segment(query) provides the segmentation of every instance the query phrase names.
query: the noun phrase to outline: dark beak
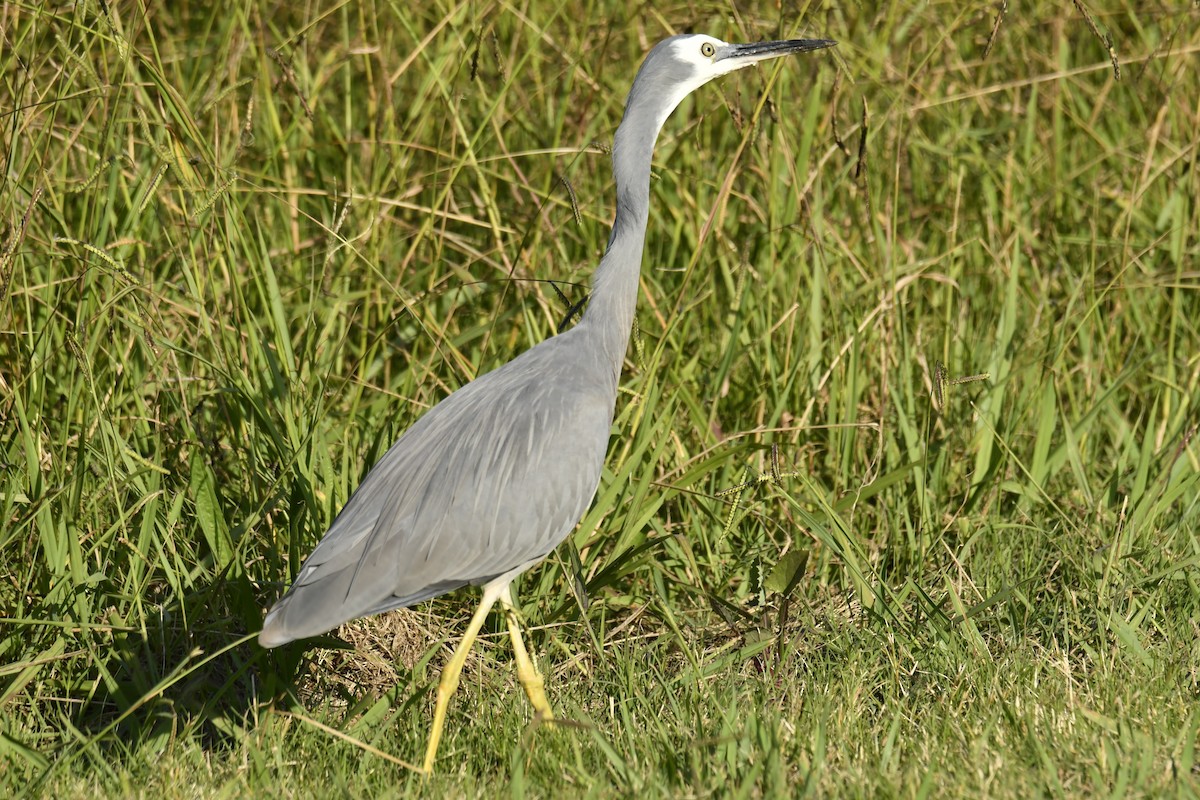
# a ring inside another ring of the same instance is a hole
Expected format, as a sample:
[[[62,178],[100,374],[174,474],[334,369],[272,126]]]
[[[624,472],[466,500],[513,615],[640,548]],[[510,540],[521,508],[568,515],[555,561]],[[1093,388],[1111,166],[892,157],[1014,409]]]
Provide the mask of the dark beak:
[[[832,40],[814,39],[799,39],[740,44],[731,44],[717,52],[715,61],[734,59],[747,65],[761,61],[786,55],[817,50],[834,46],[838,43]]]

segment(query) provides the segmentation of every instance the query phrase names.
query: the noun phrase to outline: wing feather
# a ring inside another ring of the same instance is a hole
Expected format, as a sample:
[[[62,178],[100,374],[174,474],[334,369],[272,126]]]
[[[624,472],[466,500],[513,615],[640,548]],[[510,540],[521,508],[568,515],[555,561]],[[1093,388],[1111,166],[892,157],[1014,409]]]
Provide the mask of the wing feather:
[[[595,494],[606,449],[617,387],[600,372],[594,380],[568,360],[570,332],[545,342],[455,392],[416,422],[373,467],[303,566],[292,587],[267,616],[261,641],[269,646],[324,632],[347,620],[419,602],[468,584],[480,584],[546,555],[571,531]]]

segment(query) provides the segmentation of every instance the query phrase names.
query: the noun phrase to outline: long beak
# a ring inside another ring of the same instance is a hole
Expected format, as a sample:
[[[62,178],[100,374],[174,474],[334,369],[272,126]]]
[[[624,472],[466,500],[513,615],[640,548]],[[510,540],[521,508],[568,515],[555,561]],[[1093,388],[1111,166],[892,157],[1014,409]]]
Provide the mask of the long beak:
[[[731,59],[739,62],[739,66],[745,66],[761,61],[786,55],[817,50],[834,46],[838,43],[832,40],[814,39],[800,39],[796,40],[771,41],[746,44],[731,44],[718,50],[714,61],[721,61]]]

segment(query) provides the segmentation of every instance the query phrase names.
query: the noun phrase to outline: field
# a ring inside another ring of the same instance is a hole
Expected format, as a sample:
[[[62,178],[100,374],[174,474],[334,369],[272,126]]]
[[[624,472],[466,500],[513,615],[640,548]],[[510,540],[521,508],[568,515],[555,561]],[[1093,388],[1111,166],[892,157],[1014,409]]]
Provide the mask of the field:
[[[575,0],[180,4],[82,1],[0,4],[0,795],[55,797],[1197,797],[1200,793],[1200,10],[1196,3],[808,3]],[[431,780],[404,766],[422,758],[438,674],[479,598],[474,588],[344,627],[313,646],[264,651],[253,641],[263,617],[369,468],[405,428],[451,391],[551,335],[586,297],[615,212],[609,150],[637,64],[658,39],[689,30],[734,40],[836,38],[839,46],[730,75],[696,91],[667,122],[656,151],[639,306],[601,488],[574,535],[516,584],[531,646],[562,725],[531,724],[501,620],[494,614],[467,663]]]

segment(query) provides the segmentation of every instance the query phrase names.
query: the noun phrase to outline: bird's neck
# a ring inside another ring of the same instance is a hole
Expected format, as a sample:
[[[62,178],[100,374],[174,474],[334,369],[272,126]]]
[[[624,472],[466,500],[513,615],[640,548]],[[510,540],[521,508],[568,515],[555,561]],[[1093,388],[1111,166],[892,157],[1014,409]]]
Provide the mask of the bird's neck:
[[[617,200],[614,223],[607,250],[595,273],[587,309],[580,323],[593,329],[589,336],[599,344],[604,356],[613,366],[618,379],[633,323],[648,214],[651,159],[661,120],[639,125],[627,115],[615,135],[613,161]]]

